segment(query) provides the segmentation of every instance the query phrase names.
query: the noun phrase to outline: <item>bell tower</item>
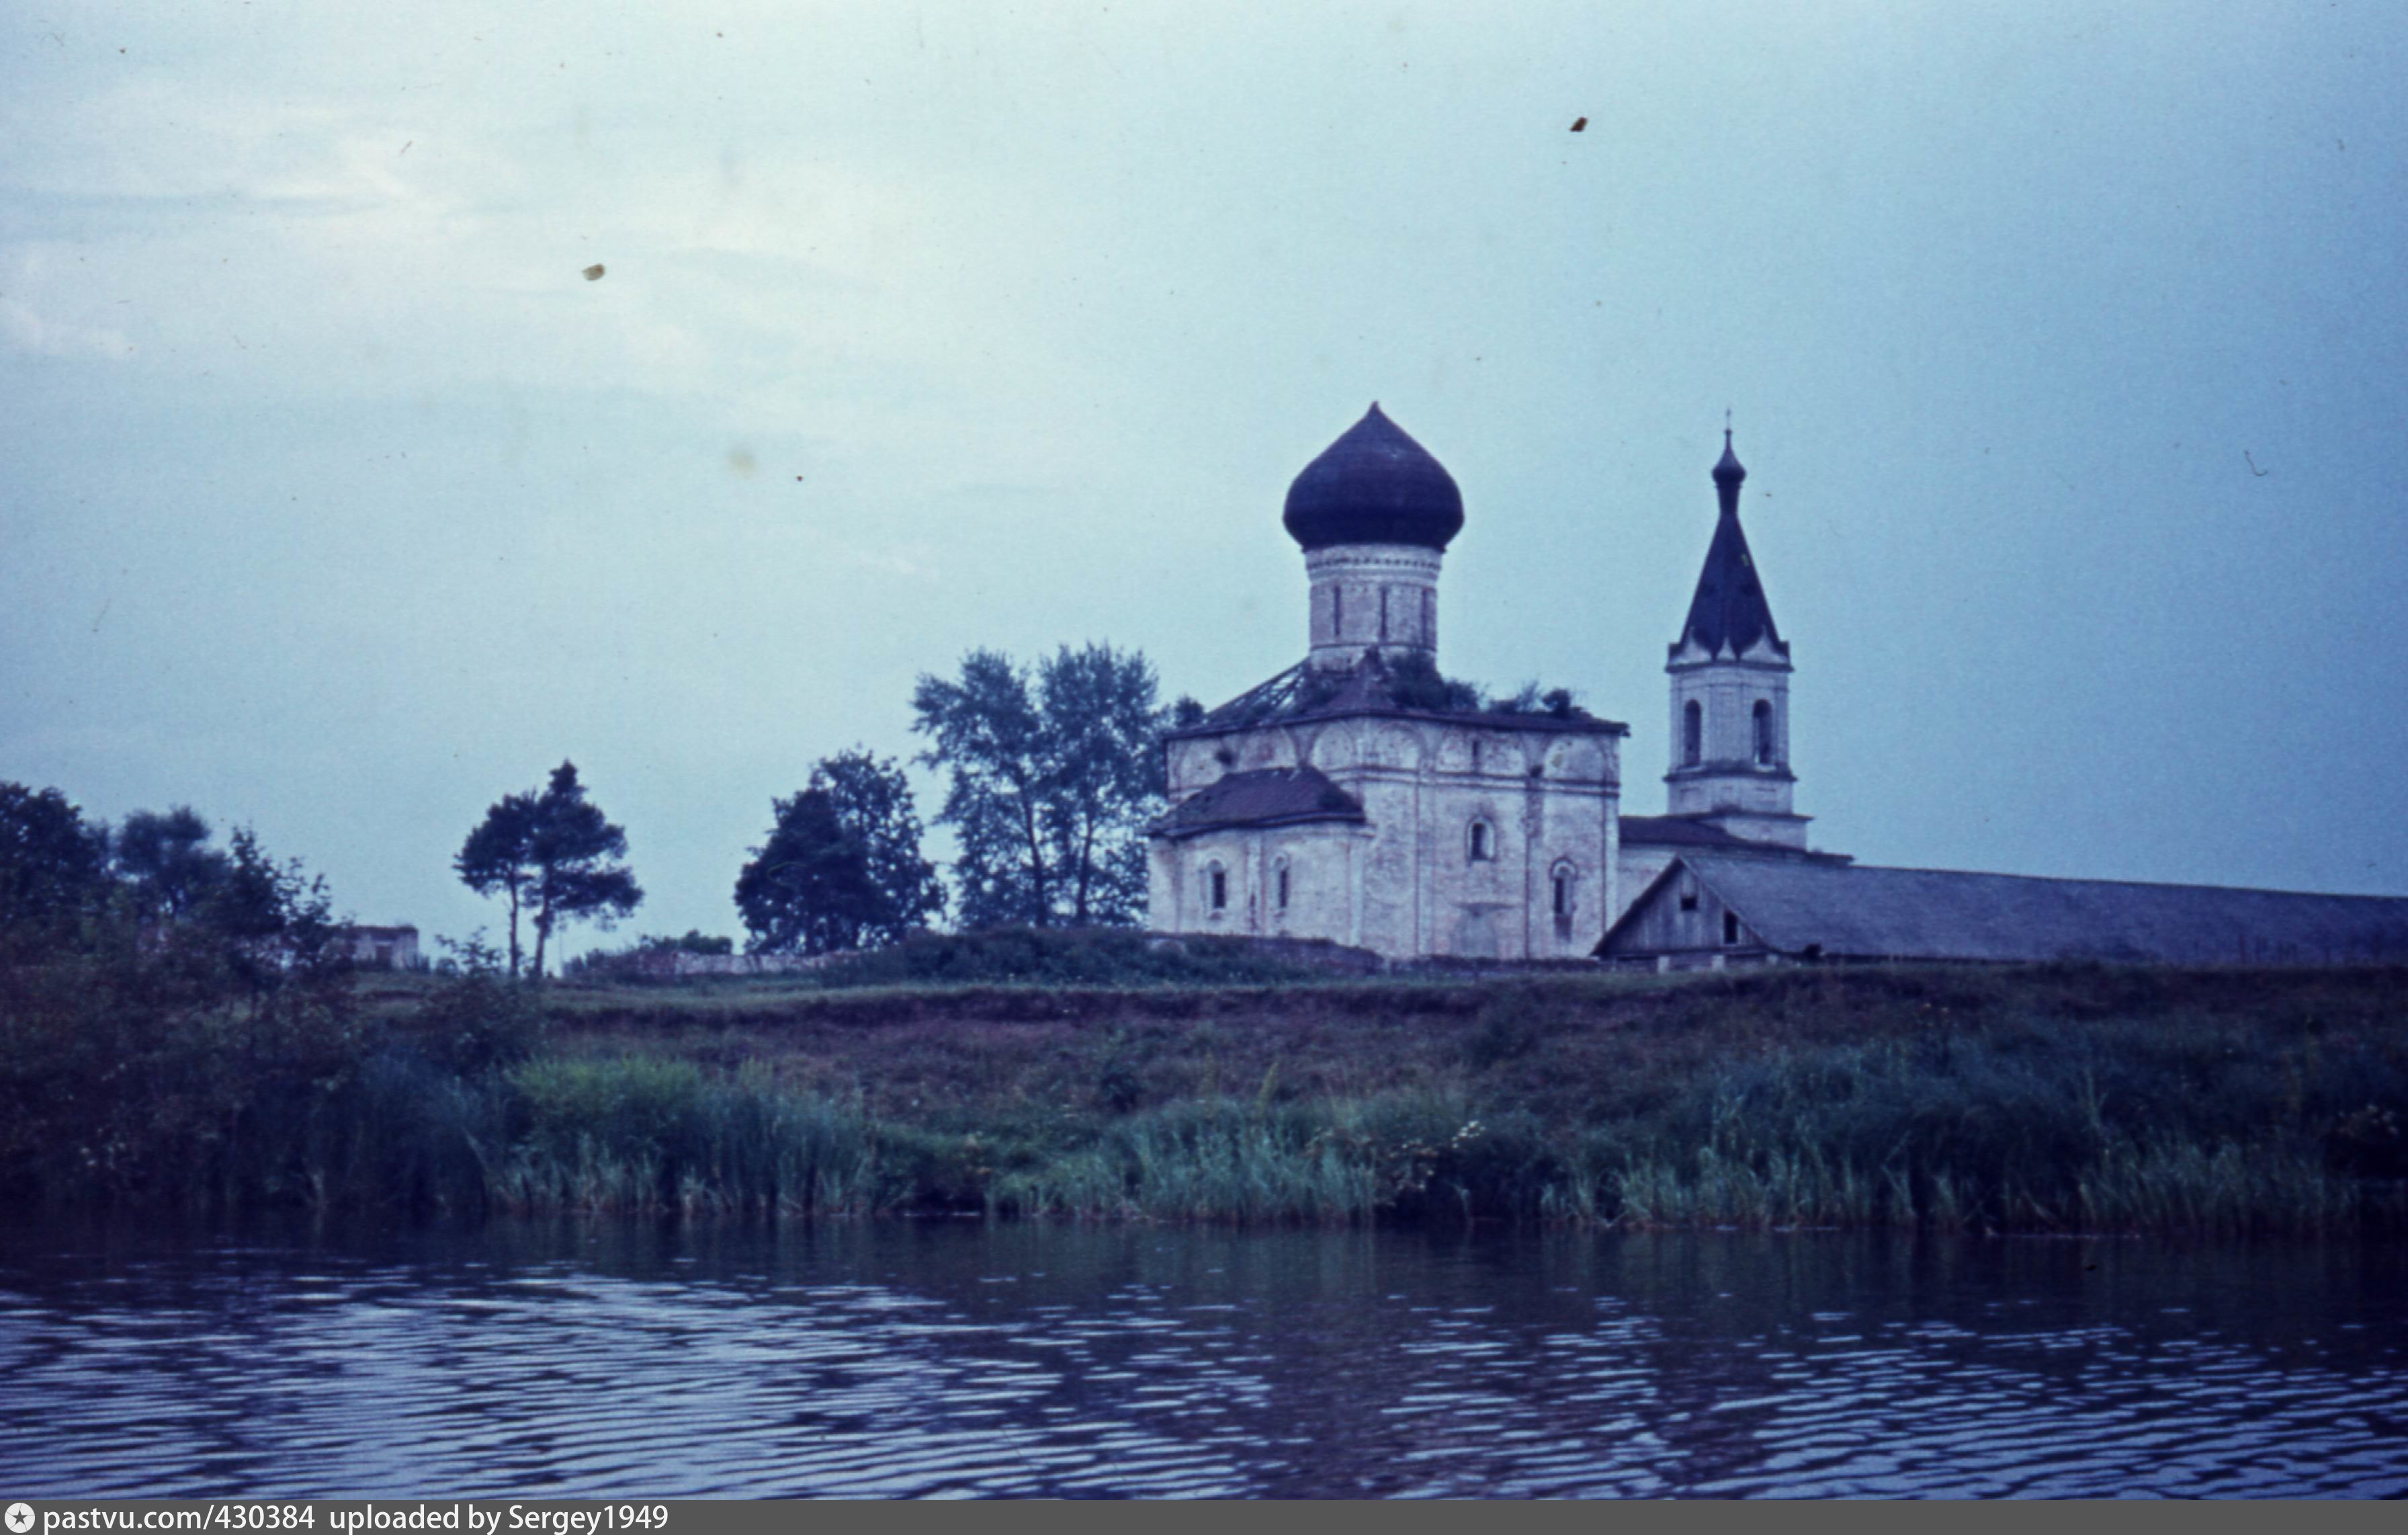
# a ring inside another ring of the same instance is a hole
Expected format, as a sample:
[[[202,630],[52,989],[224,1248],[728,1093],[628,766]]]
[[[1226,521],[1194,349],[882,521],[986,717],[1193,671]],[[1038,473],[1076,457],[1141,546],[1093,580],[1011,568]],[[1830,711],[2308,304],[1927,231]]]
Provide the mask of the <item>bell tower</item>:
[[[1681,637],[1669,649],[1671,766],[1666,777],[1670,814],[1694,818],[1747,839],[1802,850],[1808,820],[1792,810],[1795,777],[1789,767],[1790,646],[1779,637],[1741,524],[1738,505],[1746,472],[1734,453],[1727,426],[1724,452],[1712,472],[1720,505],[1719,517]]]

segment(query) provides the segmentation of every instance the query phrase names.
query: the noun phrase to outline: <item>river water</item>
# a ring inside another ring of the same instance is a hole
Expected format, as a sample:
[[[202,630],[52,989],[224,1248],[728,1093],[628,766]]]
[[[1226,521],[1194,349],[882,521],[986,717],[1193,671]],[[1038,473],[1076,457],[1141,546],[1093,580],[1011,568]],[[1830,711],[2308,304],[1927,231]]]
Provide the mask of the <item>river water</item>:
[[[1942,1239],[1823,1233],[1631,1236],[1212,1230],[928,1222],[752,1226],[563,1221],[458,1230],[255,1230],[237,1235],[19,1227],[0,1256],[0,1496],[724,1496],[2408,1495],[2408,1250],[2397,1244],[2214,1245],[2140,1240]]]

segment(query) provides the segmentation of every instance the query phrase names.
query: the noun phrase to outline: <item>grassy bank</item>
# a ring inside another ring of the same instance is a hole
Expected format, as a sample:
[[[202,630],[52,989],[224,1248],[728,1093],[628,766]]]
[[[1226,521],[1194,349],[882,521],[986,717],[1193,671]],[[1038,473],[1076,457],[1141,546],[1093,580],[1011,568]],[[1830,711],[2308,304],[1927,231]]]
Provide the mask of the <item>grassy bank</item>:
[[[2044,967],[2009,969],[1818,969],[1672,978],[1285,980],[1257,984],[739,983],[548,989],[540,1003],[493,981],[375,984],[347,1026],[356,1044],[334,1069],[322,1050],[305,1081],[262,1067],[250,1089],[224,1083],[218,1117],[179,1111],[174,1132],[108,1154],[38,1102],[60,1139],[13,1146],[9,1182],[26,1197],[480,1212],[568,1210],[851,1215],[912,1212],[1250,1222],[1507,1221],[1668,1226],[1907,1225],[1979,1229],[2315,1234],[2408,1229],[2408,970],[2249,971]]]

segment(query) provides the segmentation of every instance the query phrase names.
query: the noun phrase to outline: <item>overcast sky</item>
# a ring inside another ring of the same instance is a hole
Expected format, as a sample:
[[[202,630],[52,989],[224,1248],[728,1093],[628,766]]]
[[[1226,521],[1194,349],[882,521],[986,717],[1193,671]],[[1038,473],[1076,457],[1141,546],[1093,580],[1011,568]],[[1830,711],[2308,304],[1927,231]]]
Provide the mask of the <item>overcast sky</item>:
[[[984,645],[1023,656],[1093,639],[1144,651],[1172,695],[1220,702],[1302,656],[1304,570],[1278,522],[1286,482],[1374,399],[1452,469],[1468,510],[1440,582],[1441,666],[1501,690],[1534,677],[1627,723],[1625,811],[1663,809],[1665,660],[1709,540],[1725,409],[1749,470],[1743,519],[1795,663],[1793,751],[1816,844],[1882,864],[2408,895],[2401,484],[2408,480],[2408,30],[2390,3],[1306,6],[308,5],[17,3],[0,44],[0,778],[59,787],[98,817],[183,802],[322,870],[356,917],[456,935],[500,917],[452,881],[448,861],[490,801],[573,757],[651,892],[633,930],[736,933],[735,872],[817,758],[854,744],[908,755],[911,681]]]

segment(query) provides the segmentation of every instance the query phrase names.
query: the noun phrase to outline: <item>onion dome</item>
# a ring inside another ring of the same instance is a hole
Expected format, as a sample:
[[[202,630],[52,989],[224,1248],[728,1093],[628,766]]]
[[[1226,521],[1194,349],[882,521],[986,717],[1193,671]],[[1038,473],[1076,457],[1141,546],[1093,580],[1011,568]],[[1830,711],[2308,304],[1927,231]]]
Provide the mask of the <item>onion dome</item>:
[[[1735,494],[1737,488],[1745,479],[1746,471],[1736,456],[1731,445],[1731,431],[1727,426],[1725,450],[1713,470],[1713,478],[1718,488],[1729,487],[1726,494]]]
[[[1367,414],[1303,469],[1287,491],[1283,526],[1307,552],[1339,544],[1409,544],[1441,551],[1463,525],[1462,499],[1453,478],[1430,453],[1386,417],[1374,401]]]

